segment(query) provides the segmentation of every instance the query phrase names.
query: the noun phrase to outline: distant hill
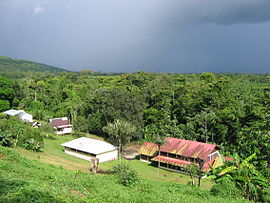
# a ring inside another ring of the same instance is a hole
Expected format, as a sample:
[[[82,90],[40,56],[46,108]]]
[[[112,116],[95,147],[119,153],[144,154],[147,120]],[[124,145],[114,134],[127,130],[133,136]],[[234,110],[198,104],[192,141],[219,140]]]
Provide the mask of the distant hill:
[[[15,59],[8,57],[4,56],[0,56],[0,74],[9,76],[11,73],[16,75],[19,74],[27,73],[32,72],[49,72],[54,73],[67,72],[67,70],[52,66],[35,62],[25,60]]]

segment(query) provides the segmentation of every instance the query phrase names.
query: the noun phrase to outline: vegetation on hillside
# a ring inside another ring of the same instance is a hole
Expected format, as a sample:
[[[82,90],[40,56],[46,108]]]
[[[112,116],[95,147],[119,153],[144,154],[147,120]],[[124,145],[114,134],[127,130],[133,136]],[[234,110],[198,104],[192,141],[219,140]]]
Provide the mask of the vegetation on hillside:
[[[258,164],[262,167],[270,164],[269,136],[270,118],[269,110],[270,104],[270,81],[268,75],[236,74],[224,74],[216,75],[211,73],[193,74],[161,74],[138,72],[138,73],[115,76],[86,76],[79,73],[62,73],[58,76],[54,75],[46,76],[34,75],[14,81],[15,101],[14,107],[24,109],[33,114],[35,119],[48,121],[49,118],[67,116],[71,119],[76,131],[89,132],[101,136],[108,140],[111,136],[103,131],[103,127],[113,122],[117,119],[129,122],[137,129],[131,136],[131,141],[155,141],[158,135],[163,138],[168,136],[206,142],[215,143],[231,154],[237,151],[243,159],[256,151]]]
[[[1,56],[0,57],[0,74],[6,76],[13,78],[20,78],[26,76],[30,73],[28,72],[45,72],[58,73],[68,71],[57,67],[30,61],[18,59],[14,59],[9,57]]]
[[[176,183],[151,181],[144,179],[135,185],[126,186],[119,182],[118,176],[114,175],[97,175],[84,173],[80,171],[71,171],[58,167],[41,163],[36,161],[31,161],[22,157],[11,149],[5,148],[0,146],[0,202],[10,203],[17,202],[23,203],[34,202],[46,203],[53,202],[59,203],[66,202],[139,202],[137,203],[150,202],[208,202],[218,203],[227,202],[248,202],[242,199],[230,199],[212,196],[210,192],[187,186]]]
[[[158,139],[163,140],[166,136],[217,144],[229,157],[237,152],[241,160],[256,152],[256,157],[253,158],[252,163],[256,168],[266,179],[266,184],[269,184],[270,148],[269,140],[270,132],[270,115],[269,111],[270,103],[270,75],[246,74],[215,74],[211,73],[193,74],[176,74],[146,73],[142,71],[137,73],[109,76],[95,76],[91,73],[84,73],[64,72],[58,75],[52,73],[34,74],[18,79],[12,79],[0,78],[0,106],[2,110],[13,108],[23,109],[33,114],[35,119],[46,121],[50,118],[68,116],[77,132],[93,133],[111,142],[117,140],[116,144],[120,146],[131,141],[141,142],[146,141],[154,142]],[[124,129],[110,130],[118,121],[129,124],[135,130],[118,133]],[[243,181],[233,182],[236,186],[242,184],[252,188],[251,181],[247,183]],[[243,194],[247,198],[256,200],[261,197],[257,194],[250,196]],[[227,184],[231,184],[226,180],[222,180]],[[242,192],[246,189],[241,188]]]

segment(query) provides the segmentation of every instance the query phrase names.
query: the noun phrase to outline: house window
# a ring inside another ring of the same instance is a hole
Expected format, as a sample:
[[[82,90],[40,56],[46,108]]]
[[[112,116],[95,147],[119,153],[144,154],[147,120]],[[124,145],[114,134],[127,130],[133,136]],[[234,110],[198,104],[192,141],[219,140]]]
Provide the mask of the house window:
[[[164,152],[160,152],[160,155],[163,156],[167,156],[167,153]]]

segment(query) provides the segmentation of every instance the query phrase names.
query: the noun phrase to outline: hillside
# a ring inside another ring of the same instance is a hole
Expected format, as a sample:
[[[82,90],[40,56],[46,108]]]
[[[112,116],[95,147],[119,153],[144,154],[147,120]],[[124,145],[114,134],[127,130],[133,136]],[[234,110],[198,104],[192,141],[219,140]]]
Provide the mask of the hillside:
[[[22,157],[18,153],[13,150],[8,148],[0,147],[0,202],[10,203],[11,202],[166,202],[216,202],[247,202],[243,200],[229,200],[211,196],[209,192],[176,183],[151,181],[145,179],[138,185],[131,187],[124,186],[118,183],[116,176],[112,175],[107,175],[84,173],[80,171],[72,171],[63,168],[41,163],[37,161],[32,161]]]
[[[9,75],[9,73],[19,73],[40,72],[47,72],[58,73],[68,71],[57,67],[56,67],[48,65],[30,61],[25,60],[15,59],[8,57],[4,56],[0,56],[0,73],[4,75]]]

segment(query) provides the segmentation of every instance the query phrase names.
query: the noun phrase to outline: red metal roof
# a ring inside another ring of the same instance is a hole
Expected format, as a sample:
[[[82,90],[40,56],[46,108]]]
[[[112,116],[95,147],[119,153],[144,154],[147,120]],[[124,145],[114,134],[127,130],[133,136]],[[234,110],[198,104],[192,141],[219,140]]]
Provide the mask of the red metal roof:
[[[153,158],[150,160],[155,161],[160,161],[162,163],[170,164],[175,166],[179,166],[184,168],[188,165],[195,162],[191,162],[177,159],[169,157],[163,156],[157,156]],[[201,169],[202,172],[207,172],[211,170],[212,168],[216,168],[222,165],[223,163],[220,162],[220,157],[216,157],[216,158],[205,163]],[[197,164],[196,162],[195,164],[199,166],[198,162]]]
[[[56,128],[58,128],[62,126],[70,126],[70,124],[67,118],[54,118],[52,119],[51,120],[52,126]]]
[[[186,140],[175,138],[167,138],[166,140],[166,144],[162,145],[161,147],[161,151],[164,152],[181,155],[186,157],[199,158],[203,160],[205,160],[207,159],[209,154],[212,153],[215,148],[217,148],[217,146],[213,144],[204,143],[195,141]]]
[[[169,164],[177,166],[184,167],[192,163],[192,162],[181,160],[169,157],[163,156],[157,156],[152,159],[150,160],[155,161],[160,161],[160,162]]]

